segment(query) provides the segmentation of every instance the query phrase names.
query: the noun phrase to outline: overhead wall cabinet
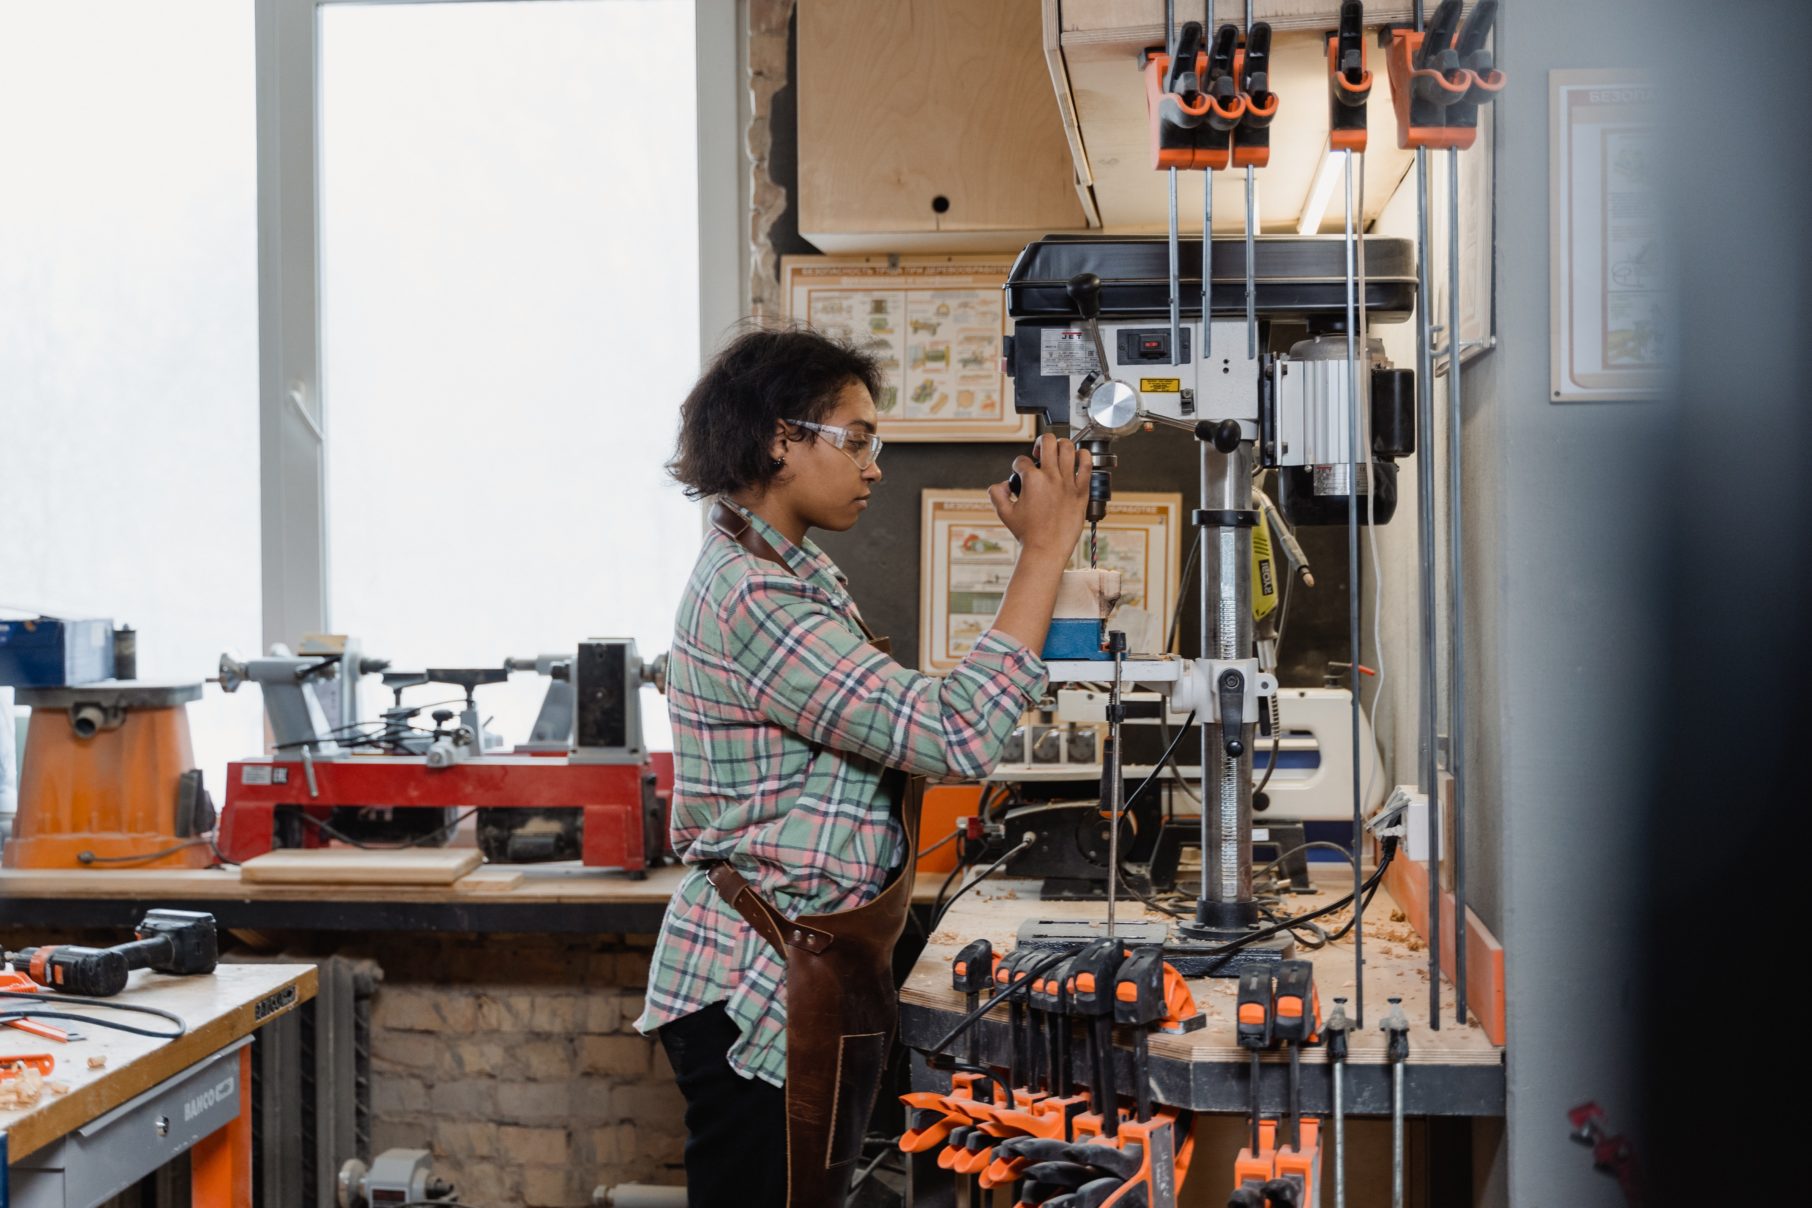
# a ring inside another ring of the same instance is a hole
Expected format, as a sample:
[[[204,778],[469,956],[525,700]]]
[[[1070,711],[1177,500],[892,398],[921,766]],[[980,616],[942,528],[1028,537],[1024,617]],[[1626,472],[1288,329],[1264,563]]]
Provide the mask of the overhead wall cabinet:
[[[798,11],[798,197],[801,234],[824,251],[1010,250],[1048,232],[1082,230],[1090,225],[1075,179],[1064,123],[1041,50],[1040,0],[905,0],[881,5],[843,0],[800,0]]]

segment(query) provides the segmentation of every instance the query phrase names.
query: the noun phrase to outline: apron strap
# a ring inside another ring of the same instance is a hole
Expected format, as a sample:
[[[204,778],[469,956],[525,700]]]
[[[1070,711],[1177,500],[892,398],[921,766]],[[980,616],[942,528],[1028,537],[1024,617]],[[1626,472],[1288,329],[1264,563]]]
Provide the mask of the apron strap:
[[[820,954],[829,948],[835,938],[830,933],[788,919],[765,900],[727,860],[704,864],[707,878],[722,899],[734,910],[785,959],[787,945],[815,954]]]

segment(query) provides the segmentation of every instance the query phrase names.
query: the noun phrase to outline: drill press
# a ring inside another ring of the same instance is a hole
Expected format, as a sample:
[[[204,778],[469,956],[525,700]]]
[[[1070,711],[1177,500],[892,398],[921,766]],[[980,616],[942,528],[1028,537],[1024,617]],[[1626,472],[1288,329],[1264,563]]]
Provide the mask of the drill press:
[[[1014,324],[1006,355],[1019,409],[1067,431],[1095,457],[1088,517],[1105,516],[1117,464],[1111,441],[1134,431],[1165,429],[1193,436],[1199,444],[1198,505],[1191,518],[1202,531],[1199,658],[1122,658],[1120,678],[1165,693],[1175,723],[1193,712],[1198,726],[1202,773],[1201,888],[1193,918],[1178,924],[1170,942],[1179,971],[1207,968],[1230,977],[1252,962],[1282,959],[1291,951],[1288,933],[1253,943],[1260,919],[1252,882],[1252,757],[1262,702],[1276,694],[1276,679],[1256,658],[1251,579],[1253,529],[1263,520],[1254,500],[1254,475],[1270,468],[1286,475],[1285,511],[1298,523],[1345,521],[1348,493],[1378,491],[1377,520],[1389,519],[1383,484],[1394,484],[1396,458],[1412,452],[1408,373],[1385,365],[1376,343],[1360,337],[1360,373],[1347,360],[1345,333],[1349,271],[1340,239],[1175,240],[1147,237],[1052,237],[1026,247],[1008,277],[1008,313]],[[1365,312],[1370,322],[1402,322],[1413,312],[1416,256],[1409,240],[1372,239],[1365,244]],[[1047,661],[1052,683],[1100,681],[1102,661]],[[1356,410],[1362,435],[1359,474],[1347,472],[1349,420]],[[1245,945],[1227,960],[1207,959],[1233,940]],[[1282,345],[1282,336],[1309,324],[1310,338]],[[1247,341],[1248,305],[1259,338]]]

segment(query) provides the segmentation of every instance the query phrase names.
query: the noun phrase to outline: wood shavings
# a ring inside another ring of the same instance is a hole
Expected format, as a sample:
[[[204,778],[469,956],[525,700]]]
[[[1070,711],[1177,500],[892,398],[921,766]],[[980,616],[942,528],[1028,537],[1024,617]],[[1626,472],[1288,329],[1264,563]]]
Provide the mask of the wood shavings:
[[[60,1082],[49,1082],[45,1084],[45,1088],[49,1090],[53,1095],[64,1095],[68,1093],[70,1089],[69,1083]]]
[[[9,1076],[0,1081],[0,1111],[28,1109],[36,1105],[43,1093],[44,1079],[37,1069],[20,1063],[14,1063],[9,1066],[0,1066],[10,1071]]]
[[[108,1058],[104,1055],[95,1055],[87,1057],[87,1068],[93,1070],[97,1070],[105,1068]]]
[[[1399,923],[1407,921],[1407,915],[1402,909],[1392,909],[1389,915],[1390,921]]]

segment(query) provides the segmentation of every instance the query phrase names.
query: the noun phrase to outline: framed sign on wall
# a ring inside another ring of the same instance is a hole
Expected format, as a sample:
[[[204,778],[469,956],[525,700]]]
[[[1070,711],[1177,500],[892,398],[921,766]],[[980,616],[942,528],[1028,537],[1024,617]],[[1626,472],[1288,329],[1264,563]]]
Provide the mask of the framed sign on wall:
[[[1008,330],[1002,289],[1011,264],[1010,256],[793,256],[782,258],[782,278],[787,318],[871,352],[881,362],[885,383],[877,403],[884,439],[894,442],[1029,440],[1035,433],[1034,417],[1013,411],[1010,381],[1002,369],[1002,339]]]
[[[1658,92],[1650,79],[1637,71],[1550,71],[1551,175],[1551,400],[1556,402],[1648,399],[1658,394],[1669,348],[1667,245],[1656,178],[1670,159],[1660,140],[1653,106]]]
[[[920,665],[927,672],[947,671],[955,667],[993,623],[1017,559],[1018,543],[999,519],[985,490],[924,490],[921,496]],[[1136,654],[1159,653],[1180,578],[1181,494],[1120,492],[1111,501],[1098,533],[1097,566],[1122,573],[1122,596],[1111,625],[1127,633],[1129,649]],[[1073,569],[1089,566],[1086,529],[1069,563]]]

